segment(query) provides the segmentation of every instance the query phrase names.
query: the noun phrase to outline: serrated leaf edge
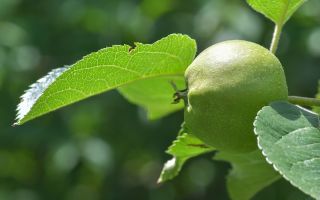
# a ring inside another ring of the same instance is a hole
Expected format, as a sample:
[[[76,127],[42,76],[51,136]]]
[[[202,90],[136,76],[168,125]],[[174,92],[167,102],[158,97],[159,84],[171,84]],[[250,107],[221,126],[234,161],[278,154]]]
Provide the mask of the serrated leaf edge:
[[[16,109],[17,113],[16,118],[15,117],[16,122],[12,125],[17,125],[19,124],[21,119],[22,119],[29,113],[33,106],[41,96],[46,89],[60,76],[69,69],[70,69],[70,66],[63,66],[65,67],[57,68],[52,70],[46,75],[39,79],[34,83],[29,86],[29,89],[25,90],[23,95],[21,95],[20,100],[21,100]]]
[[[299,186],[294,183],[285,175],[280,171],[277,167],[268,157],[266,152],[265,152],[260,144],[260,137],[257,133],[256,128],[256,123],[260,113],[264,110],[268,108],[270,106],[265,106],[260,110],[259,110],[256,116],[253,124],[254,128],[254,133],[257,137],[257,145],[258,147],[261,151],[267,162],[271,165],[272,165],[275,170],[283,177],[288,181],[294,186],[305,193],[303,189]],[[306,111],[311,113],[315,114],[317,114],[313,112],[300,106],[296,105],[298,107]],[[306,193],[307,194],[317,199],[319,197],[315,197],[310,194]],[[311,128],[309,127],[304,127],[306,128],[302,128],[300,129]],[[290,134],[291,132],[287,133]],[[296,130],[301,130],[299,129],[298,129]]]

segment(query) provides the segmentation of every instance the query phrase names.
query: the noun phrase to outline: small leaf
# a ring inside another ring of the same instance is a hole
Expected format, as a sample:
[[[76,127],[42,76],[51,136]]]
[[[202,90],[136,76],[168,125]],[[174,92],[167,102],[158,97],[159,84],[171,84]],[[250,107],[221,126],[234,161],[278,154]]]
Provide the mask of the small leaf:
[[[160,176],[158,180],[158,183],[162,183],[171,179],[172,179],[178,175],[182,168],[185,162],[191,158],[198,156],[202,154],[214,151],[215,149],[206,145],[201,141],[193,135],[184,132],[179,136],[178,137],[169,148],[166,152],[173,156],[174,157],[165,163],[162,171]]]
[[[170,81],[174,81],[174,83],[178,85],[178,87],[183,89],[186,88],[185,84],[185,80],[183,76],[179,77],[178,76],[174,77],[163,77],[155,78],[148,80],[137,81],[135,84],[131,84],[118,88],[119,92],[131,102],[138,105],[142,106],[147,112],[149,119],[153,120],[164,116],[178,110],[182,109],[185,105],[182,103],[176,104],[172,104],[173,100],[173,95],[175,92],[171,85],[170,86]]]
[[[192,61],[195,55],[196,49],[195,41],[186,35],[176,34],[172,34],[152,44],[145,44],[137,43],[134,49],[127,45],[110,47],[102,49],[97,52],[90,54],[68,68],[57,76],[48,75],[43,78],[51,80],[45,83],[43,88],[42,83],[33,85],[22,98],[22,103],[18,106],[17,123],[15,124],[20,124],[62,107],[89,97],[112,89],[135,83],[140,84],[136,81],[149,80],[149,82],[154,78],[165,77],[183,77],[185,69]],[[141,97],[138,102],[144,105],[150,105],[149,98],[145,98]],[[177,106],[173,106],[171,111],[166,104],[165,113],[168,113],[177,110]],[[142,89],[157,87],[159,81],[155,81],[155,85],[150,84]],[[149,106],[149,110],[155,108],[159,110],[159,107]],[[158,93],[145,93],[152,96]],[[41,85],[41,91],[35,88]],[[32,95],[36,94],[35,97],[29,98],[30,94]],[[126,96],[130,96],[130,90]],[[123,94],[127,93],[124,88]],[[159,101],[160,106],[163,101]]]
[[[316,99],[319,99],[320,101],[320,81],[319,79],[318,86],[318,93],[316,95]],[[318,113],[319,115],[320,113],[320,107],[314,106],[313,109],[313,111]]]
[[[258,144],[269,162],[281,173],[283,177],[290,181],[292,185],[297,187],[304,192],[317,199],[320,198],[320,143],[320,124],[319,115],[303,108],[286,102],[275,102],[268,106],[264,107],[258,114],[254,124],[256,133],[258,137]]]
[[[232,153],[220,152],[213,158],[216,160],[221,160],[226,161],[231,163],[232,169],[228,175],[227,180],[227,186],[229,194],[232,200],[247,200],[251,199],[254,195],[265,187],[269,185],[277,180],[281,177],[272,167],[272,166],[267,163],[260,150],[257,150],[252,152],[243,154],[236,154]]]
[[[307,1],[305,0],[247,0],[248,4],[254,9],[264,15],[275,23],[279,25],[282,25],[286,23],[297,9],[301,6]]]

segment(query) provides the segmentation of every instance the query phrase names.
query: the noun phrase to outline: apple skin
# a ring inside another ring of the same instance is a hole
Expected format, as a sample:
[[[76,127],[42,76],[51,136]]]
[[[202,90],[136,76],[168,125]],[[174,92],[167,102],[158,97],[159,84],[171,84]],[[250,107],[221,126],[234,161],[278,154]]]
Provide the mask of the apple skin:
[[[287,100],[288,92],[285,75],[280,61],[270,51],[259,45],[251,42],[239,40],[232,40],[219,43],[211,46],[198,55],[197,57],[187,69],[185,74],[188,90],[188,95],[187,104],[184,113],[185,122],[189,131],[203,141],[203,142],[220,150],[231,152],[248,152],[257,149],[257,142],[253,130],[253,122],[258,111],[264,106],[273,101],[280,100]]]

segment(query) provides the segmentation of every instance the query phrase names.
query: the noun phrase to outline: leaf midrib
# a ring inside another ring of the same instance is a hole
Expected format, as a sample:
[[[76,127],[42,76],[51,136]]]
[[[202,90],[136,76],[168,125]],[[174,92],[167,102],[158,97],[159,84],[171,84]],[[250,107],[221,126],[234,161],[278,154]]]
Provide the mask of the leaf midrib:
[[[170,73],[166,74],[156,75],[145,77],[140,77],[137,79],[132,80],[123,84],[114,85],[114,86],[107,88],[109,89],[104,90],[94,93],[86,95],[83,95],[87,98],[106,92],[110,90],[131,84],[138,81],[148,80],[149,79],[163,77],[179,77],[184,76],[184,73]],[[33,111],[32,108],[36,106],[38,104],[39,100],[42,100],[43,102],[47,102],[48,99],[52,96],[61,92],[62,91],[59,91],[52,93],[49,95],[48,94],[44,100],[44,96],[40,96],[31,108],[30,112],[28,112],[18,124],[20,125],[27,121],[43,115],[47,113],[43,113],[38,115],[33,115]],[[57,107],[53,109],[49,109],[50,111],[51,112],[69,105],[80,101],[85,99],[83,99],[81,98],[76,100],[71,103]],[[43,104],[46,105],[48,109],[49,108],[47,103]],[[76,91],[83,93],[83,91],[79,90]],[[29,116],[32,115],[32,116],[30,119]],[[49,86],[47,89],[48,89],[51,87]]]

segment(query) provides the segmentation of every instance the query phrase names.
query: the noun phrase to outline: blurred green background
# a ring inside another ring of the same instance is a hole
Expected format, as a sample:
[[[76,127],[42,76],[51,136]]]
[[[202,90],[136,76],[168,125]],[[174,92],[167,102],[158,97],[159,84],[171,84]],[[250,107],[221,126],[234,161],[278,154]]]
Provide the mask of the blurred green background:
[[[157,121],[148,121],[144,110],[130,104],[115,91],[103,94],[62,109],[18,127],[11,127],[15,117],[15,108],[19,101],[19,97],[27,87],[51,69],[73,63],[88,53],[113,44],[131,44],[135,41],[150,43],[172,33],[185,33],[197,40],[199,52],[213,43],[229,39],[244,39],[256,42],[268,47],[272,36],[273,24],[249,8],[243,0],[50,0],[0,0],[0,165],[0,200],[93,200],[104,199],[121,200],[125,199],[176,200],[228,199],[225,186],[225,176],[230,168],[229,164],[210,160],[213,155],[205,155],[188,162],[178,178],[172,181],[161,185],[156,184],[162,165],[170,156],[163,153],[176,136],[183,118],[182,112],[176,113]],[[303,6],[286,26],[282,38],[278,55],[284,66],[291,95],[315,96],[318,80],[320,75],[320,0],[311,0]],[[254,199],[308,199],[284,180],[280,180],[257,195]]]

